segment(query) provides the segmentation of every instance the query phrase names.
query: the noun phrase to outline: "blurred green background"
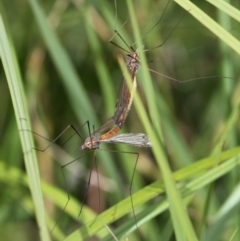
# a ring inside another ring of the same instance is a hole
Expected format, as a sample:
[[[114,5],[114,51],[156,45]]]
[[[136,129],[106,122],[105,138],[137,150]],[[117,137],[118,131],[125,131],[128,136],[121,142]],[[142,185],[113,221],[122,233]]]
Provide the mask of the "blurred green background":
[[[16,1],[2,1],[1,11],[8,26],[22,77],[33,131],[40,135],[34,135],[36,147],[42,149],[50,143],[44,137],[54,140],[69,124],[75,125],[84,140],[88,135],[88,128],[79,128],[88,120],[92,128],[97,128],[113,115],[119,87],[122,79],[122,75],[117,59],[118,54],[127,55],[124,51],[108,42],[114,34],[114,29],[118,30],[129,46],[135,43],[130,22],[127,7],[125,2],[117,1],[117,22],[115,22],[116,12],[113,1],[43,1],[39,3],[60,44],[70,63],[70,67],[63,62],[57,67],[53,52],[57,55],[59,49],[50,50],[37,22],[29,1],[18,0]],[[160,74],[151,74],[160,115],[159,125],[163,130],[165,147],[173,172],[211,154],[220,135],[225,127],[234,106],[238,105],[239,87],[239,56],[187,12],[171,1],[165,12],[166,1],[147,1],[134,1],[135,10],[142,35],[145,49],[150,49],[146,53],[150,68]],[[0,136],[1,140],[0,153],[1,170],[0,221],[1,240],[39,240],[38,229],[35,219],[33,205],[28,187],[19,181],[14,181],[14,170],[20,171],[22,176],[26,175],[19,135],[5,74],[2,66],[0,77]],[[82,142],[76,135],[63,145],[73,132],[69,129],[58,142],[59,146],[52,146],[43,153],[37,152],[41,179],[66,192],[62,170],[64,171],[69,192],[80,203],[84,195],[89,173],[92,167],[93,152],[62,169],[62,166],[82,155],[77,152]],[[96,152],[97,171],[93,171],[86,204],[95,211],[102,211],[129,196],[129,188],[134,167],[136,155],[100,151]],[[140,153],[132,191],[136,191],[160,178],[162,172],[158,169],[150,149],[138,148],[121,145],[112,145],[102,144],[101,148],[117,151]],[[56,222],[58,227],[54,229],[52,234],[55,239],[62,240],[56,236],[60,228],[62,234],[68,235],[80,226],[78,221],[79,209],[73,210],[73,218],[65,213],[58,218],[67,200],[67,193],[60,204],[62,208],[56,207],[57,201],[49,195],[45,202],[45,209],[47,214],[52,217],[52,222],[49,226],[50,231]],[[239,179],[239,170],[234,170],[216,182],[212,191],[210,210],[205,225],[211,224],[214,217],[238,183]],[[176,240],[168,226],[169,212],[164,212],[139,228],[143,240]],[[239,36],[239,23],[231,19],[209,3],[195,0],[194,3],[235,37]],[[201,223],[208,188],[197,191],[191,201],[189,214],[198,234],[202,233]],[[122,133],[143,133],[144,129],[133,105]],[[221,144],[223,150],[239,145],[239,124],[238,115],[225,142]],[[216,240],[229,240],[239,222],[239,217],[232,215]],[[139,81],[138,92],[147,109],[144,85],[140,69],[137,75]],[[111,226],[112,231],[134,216],[131,213],[116,222]],[[96,173],[100,176],[100,208],[98,208],[98,183]],[[113,41],[125,48],[124,44],[116,35]],[[129,237],[129,241],[140,239],[136,232]],[[164,16],[156,27],[144,36],[160,19],[164,11]],[[230,3],[238,9],[240,5],[238,0]],[[167,229],[171,233],[167,236],[163,236]],[[161,236],[169,238],[156,239]],[[161,47],[152,49],[163,43]]]

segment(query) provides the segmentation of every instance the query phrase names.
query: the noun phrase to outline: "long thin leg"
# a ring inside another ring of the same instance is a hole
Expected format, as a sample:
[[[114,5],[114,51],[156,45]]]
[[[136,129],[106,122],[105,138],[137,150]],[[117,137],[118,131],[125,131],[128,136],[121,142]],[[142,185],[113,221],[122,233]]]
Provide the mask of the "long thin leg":
[[[99,148],[99,151],[104,151],[113,153],[128,154],[135,155],[136,157],[134,167],[133,173],[131,178],[129,191],[131,202],[132,209],[135,221],[139,236],[140,236],[140,232],[138,227],[136,215],[134,207],[134,202],[132,196],[132,189],[135,173],[138,161],[139,155],[139,153],[137,152],[118,151],[114,150],[102,149]]]
[[[37,136],[41,137],[41,138],[46,140],[50,142],[47,146],[42,149],[33,147],[33,149],[34,149],[41,152],[45,152],[51,145],[56,143],[56,142],[67,130],[72,129],[74,132],[71,136],[66,139],[61,145],[62,146],[66,144],[73,136],[77,134],[82,141],[84,142],[84,140],[79,132],[80,128],[81,129],[87,124],[89,135],[90,137],[91,135],[90,130],[90,126],[89,121],[86,121],[81,127],[77,129],[72,125],[71,124],[66,127],[54,140],[51,140],[33,131],[23,129],[19,131],[28,131],[32,133]],[[69,187],[67,183],[66,177],[64,172],[64,168],[68,166],[74,162],[82,158],[90,152],[88,152],[83,155],[71,161],[66,164],[61,166],[61,171],[63,176],[65,188],[67,193],[67,201],[62,210],[58,218],[51,231],[51,233],[53,232],[66,208],[70,200],[70,196]]]
[[[74,132],[68,139],[63,142],[62,146],[66,144],[76,133],[83,142],[84,142],[84,140],[77,129],[71,124],[70,124],[53,140],[51,140],[45,137],[34,131],[29,130],[25,129],[19,130],[20,131],[27,131],[32,133],[37,136],[41,137],[41,138],[46,140],[50,142],[45,148],[41,149],[33,147],[33,149],[37,150],[38,151],[43,152],[47,150],[52,144],[56,143],[56,142],[67,130],[71,128]],[[90,124],[89,126],[89,121],[86,121],[79,129],[79,130],[81,129],[87,124],[89,132],[90,134],[90,128],[89,130]]]
[[[83,142],[84,140],[76,128],[71,124],[67,126],[54,140],[50,140],[33,131],[30,132],[35,133],[33,134],[37,135],[50,142],[50,144],[48,145],[43,149],[34,148],[35,150],[43,152],[46,150],[60,138],[67,130],[71,128],[75,133],[73,134],[66,140],[64,142],[62,145],[62,146],[66,144],[76,133]],[[87,124],[88,124],[89,127],[89,121],[87,121],[78,129],[82,129],[83,126]]]
[[[88,193],[89,188],[91,183],[92,171],[93,169],[92,168],[95,162],[95,166],[96,164],[96,150],[94,150],[93,158],[92,159],[90,173],[89,173],[87,185],[85,189],[84,196],[82,200],[82,204],[79,212],[78,217],[79,218],[82,212],[83,206],[86,200]],[[98,182],[98,187],[99,185],[99,180]]]
[[[67,183],[66,174],[65,176],[64,168],[65,168],[71,164],[79,160],[90,153],[92,151],[88,151],[88,152],[81,156],[73,160],[62,166],[61,165],[61,170],[63,177],[64,181],[65,189],[67,193],[67,201],[62,210],[58,218],[57,219],[57,220],[52,229],[51,232],[52,233],[60,220],[67,206],[68,205],[71,198],[70,199],[70,194],[69,187]],[[80,213],[82,210],[83,206],[86,196],[86,194],[84,194],[84,196],[83,201],[81,206],[81,210]],[[88,189],[90,181],[90,179],[89,178],[88,185],[87,189]],[[91,177],[91,172],[90,175],[89,177]]]

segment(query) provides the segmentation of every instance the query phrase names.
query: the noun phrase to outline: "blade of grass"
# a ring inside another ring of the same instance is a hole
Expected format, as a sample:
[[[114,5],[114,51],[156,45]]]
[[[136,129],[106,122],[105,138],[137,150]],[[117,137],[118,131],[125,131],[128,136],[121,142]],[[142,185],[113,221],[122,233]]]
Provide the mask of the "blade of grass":
[[[184,240],[188,239],[193,241],[197,239],[195,232],[188,216],[186,210],[179,193],[176,187],[176,183],[174,182],[170,168],[165,154],[162,145],[158,140],[162,139],[160,133],[156,127],[159,126],[159,120],[157,116],[157,109],[156,104],[153,98],[153,93],[149,95],[148,91],[147,93],[148,103],[150,107],[149,109],[153,112],[151,116],[153,124],[155,131],[153,129],[147,117],[146,113],[143,108],[143,105],[137,93],[136,94],[134,102],[138,113],[151,140],[153,144],[152,148],[158,164],[162,172],[165,185],[166,185],[166,192],[168,197],[170,210],[171,215],[174,229],[177,240]],[[138,27],[136,18],[132,3],[132,1],[127,1],[128,6],[135,37],[138,46],[142,46],[140,34]],[[147,70],[146,65],[146,59],[143,53],[142,49],[139,49],[141,63],[143,67],[143,75],[146,82],[145,87],[149,85],[153,89],[150,83],[151,83],[149,72]],[[125,67],[124,73],[127,75],[126,67],[121,64],[122,71]],[[128,78],[129,84],[131,83],[130,78]],[[159,136],[158,138],[156,135],[156,130]]]
[[[239,198],[240,200],[240,183],[231,194],[225,202],[224,204],[221,208],[216,215],[214,219],[215,219],[214,225],[211,226],[206,235],[204,240],[207,241],[216,240],[220,240],[223,235],[223,232],[226,226],[226,220],[231,220],[233,216],[234,217],[238,216],[240,205]]]
[[[2,14],[0,17],[0,53],[4,69],[7,79],[14,108],[16,119],[17,125],[19,130],[31,129],[29,118],[29,114],[27,111],[26,101],[21,78],[17,61],[11,39],[7,31],[7,24]],[[33,145],[33,141],[32,136],[30,132],[21,131],[19,132],[23,151],[26,169],[29,177],[29,185],[31,192],[35,208],[36,217],[39,228],[41,240],[45,241],[50,240],[49,234],[47,228],[45,217],[43,198],[41,190],[39,173],[37,161],[35,153],[32,149]],[[0,4],[1,13],[3,14],[4,10],[2,5]]]
[[[147,133],[152,143],[152,149],[158,164],[162,172],[164,181],[166,186],[166,191],[168,198],[170,206],[171,217],[173,222],[174,230],[178,240],[187,240],[185,239],[193,240],[197,240],[193,230],[192,226],[188,217],[187,216],[186,210],[183,203],[179,193],[176,187],[176,183],[174,182],[170,168],[161,143],[158,138],[151,126],[150,122],[144,109],[140,99],[137,93],[136,94],[134,100],[135,105],[139,116],[143,123]],[[122,70],[127,77],[128,73],[124,64],[122,60],[120,60],[120,65]],[[130,86],[131,82],[130,76],[129,75],[126,80]]]
[[[229,4],[228,2],[221,0],[216,1],[214,0],[205,0],[207,1],[215,6],[220,10],[224,12],[230,16],[238,21],[240,21],[240,11],[234,7]]]
[[[195,18],[211,31],[223,41],[230,47],[239,54],[240,54],[240,42],[235,38],[228,32],[223,28],[216,22],[200,9],[195,5],[191,2],[186,0],[173,0],[186,10]]]

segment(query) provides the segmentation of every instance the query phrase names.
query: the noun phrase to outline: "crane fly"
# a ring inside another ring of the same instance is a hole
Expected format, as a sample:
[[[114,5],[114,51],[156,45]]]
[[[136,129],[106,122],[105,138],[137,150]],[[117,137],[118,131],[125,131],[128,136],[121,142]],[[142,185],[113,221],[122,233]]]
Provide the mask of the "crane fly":
[[[118,134],[118,133],[124,125],[132,104],[134,92],[136,88],[136,74],[140,66],[137,53],[133,52],[127,56],[126,62],[127,68],[131,77],[133,84],[134,88],[130,91],[124,77],[123,78],[119,91],[114,113],[114,115],[110,118],[98,129],[91,134],[90,129],[89,121],[86,122],[81,128],[87,123],[88,129],[90,134],[89,135],[79,149],[80,152],[86,149],[90,150],[82,156],[69,162],[61,167],[62,172],[67,191],[68,199],[61,213],[63,213],[68,204],[70,200],[70,196],[67,185],[66,178],[64,172],[64,168],[80,159],[86,155],[90,152],[94,151],[93,159],[92,160],[92,164],[95,163],[96,154],[96,150],[98,150],[101,143],[106,143],[125,144],[134,146],[139,147],[151,147],[151,143],[147,136],[141,133],[133,134],[134,133]],[[46,148],[42,149],[35,149],[42,152],[43,152],[52,144],[56,142],[69,128],[73,129],[74,135],[77,134],[83,142],[83,139],[76,128],[72,125],[70,125],[58,136],[53,141],[47,140],[51,142]],[[125,153],[136,155],[135,165],[133,173],[131,180],[130,190],[130,194],[132,197],[131,191],[134,174],[139,154],[135,152],[120,152]],[[83,205],[87,196],[87,192],[83,196],[82,205],[78,217],[80,216],[82,211]],[[90,185],[92,171],[91,169],[89,176],[87,186],[87,191]],[[52,232],[56,226],[62,214],[61,214],[54,226]],[[107,150],[110,152],[117,152],[115,151]],[[33,133],[39,136],[40,135],[34,132]],[[74,136],[72,135],[67,141]],[[133,200],[132,202],[132,209],[133,207]],[[98,179],[98,172],[97,177]],[[99,197],[100,199],[100,192]]]

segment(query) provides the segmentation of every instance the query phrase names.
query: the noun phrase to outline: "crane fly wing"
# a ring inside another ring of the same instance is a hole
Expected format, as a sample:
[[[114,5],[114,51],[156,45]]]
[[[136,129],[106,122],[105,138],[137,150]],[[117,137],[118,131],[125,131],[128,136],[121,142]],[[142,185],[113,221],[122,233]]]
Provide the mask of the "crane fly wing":
[[[101,140],[101,142],[109,143],[113,143],[124,144],[136,146],[141,147],[151,147],[152,145],[151,141],[149,139],[146,134],[140,133],[136,134],[130,133],[126,134],[121,134],[117,135],[105,140]]]

